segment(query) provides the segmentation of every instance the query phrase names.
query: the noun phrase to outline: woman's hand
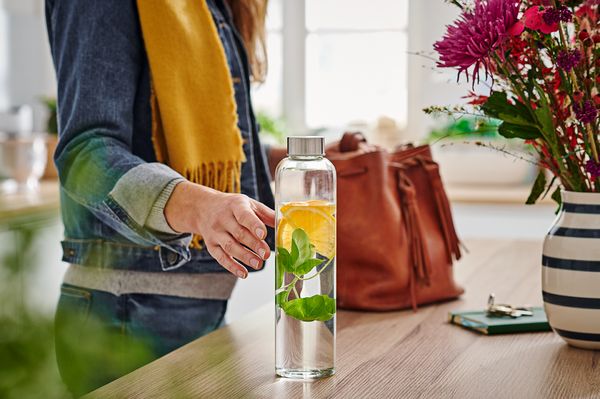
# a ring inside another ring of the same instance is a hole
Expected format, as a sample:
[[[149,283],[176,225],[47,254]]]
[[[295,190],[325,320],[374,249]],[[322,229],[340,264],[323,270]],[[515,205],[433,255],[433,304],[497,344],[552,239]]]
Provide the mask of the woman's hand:
[[[182,182],[176,186],[166,206],[164,211],[167,222],[175,231],[193,233],[201,235],[209,252],[218,263],[235,275],[241,278],[246,278],[248,271],[239,262],[258,270],[270,255],[270,249],[264,240],[267,234],[265,224],[274,227],[274,211],[261,203],[244,195],[223,193],[200,185],[188,182]]]

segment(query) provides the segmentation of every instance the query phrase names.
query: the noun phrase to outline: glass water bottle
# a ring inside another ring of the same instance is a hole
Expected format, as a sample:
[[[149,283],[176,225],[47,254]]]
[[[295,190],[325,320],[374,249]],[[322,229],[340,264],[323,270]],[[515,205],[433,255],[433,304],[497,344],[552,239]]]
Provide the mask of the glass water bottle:
[[[276,271],[275,282],[276,356],[276,373],[283,377],[305,379],[326,377],[334,373],[335,346],[336,282],[335,266],[336,246],[336,178],[334,166],[324,156],[324,137],[299,136],[287,138],[287,156],[277,167],[275,179],[276,217]]]

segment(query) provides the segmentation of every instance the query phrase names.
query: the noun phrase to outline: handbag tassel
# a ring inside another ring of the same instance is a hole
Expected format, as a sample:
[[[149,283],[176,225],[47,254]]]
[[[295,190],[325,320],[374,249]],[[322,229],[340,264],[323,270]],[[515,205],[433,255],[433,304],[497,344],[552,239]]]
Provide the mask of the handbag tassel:
[[[450,204],[443,187],[437,164],[433,163],[425,166],[425,169],[428,173],[432,187],[440,221],[442,227],[448,261],[452,264],[453,260],[458,260],[461,258],[460,241],[456,232],[451,213]]]
[[[411,301],[413,310],[417,311],[416,284],[417,281],[422,281],[428,285],[430,284],[431,263],[424,246],[423,235],[417,211],[416,202],[416,191],[410,180],[400,172],[398,173],[399,185],[407,234],[411,251],[411,257],[413,264],[411,269],[410,283]]]

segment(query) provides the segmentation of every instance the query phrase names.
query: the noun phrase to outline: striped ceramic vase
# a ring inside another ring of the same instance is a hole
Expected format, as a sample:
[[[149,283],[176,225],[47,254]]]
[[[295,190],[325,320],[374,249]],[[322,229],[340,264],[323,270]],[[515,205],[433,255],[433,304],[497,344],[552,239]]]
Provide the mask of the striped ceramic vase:
[[[600,349],[600,193],[562,192],[563,205],[560,213],[545,239],[543,251],[542,268],[542,284],[544,305],[550,325],[570,345],[587,349]]]

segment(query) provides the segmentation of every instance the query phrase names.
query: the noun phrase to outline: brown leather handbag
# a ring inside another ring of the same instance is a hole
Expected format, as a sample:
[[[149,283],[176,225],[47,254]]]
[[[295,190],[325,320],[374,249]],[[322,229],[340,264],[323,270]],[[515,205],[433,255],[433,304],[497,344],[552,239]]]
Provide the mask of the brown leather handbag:
[[[456,298],[465,291],[454,282],[452,267],[453,259],[460,259],[459,240],[455,231],[449,203],[440,178],[438,164],[433,161],[429,146],[407,147],[390,153],[380,148],[366,145],[366,141],[360,133],[346,133],[339,144],[328,147],[327,157],[335,165],[337,172],[337,246],[337,303],[340,308],[378,311],[411,308],[416,309],[418,305]]]

